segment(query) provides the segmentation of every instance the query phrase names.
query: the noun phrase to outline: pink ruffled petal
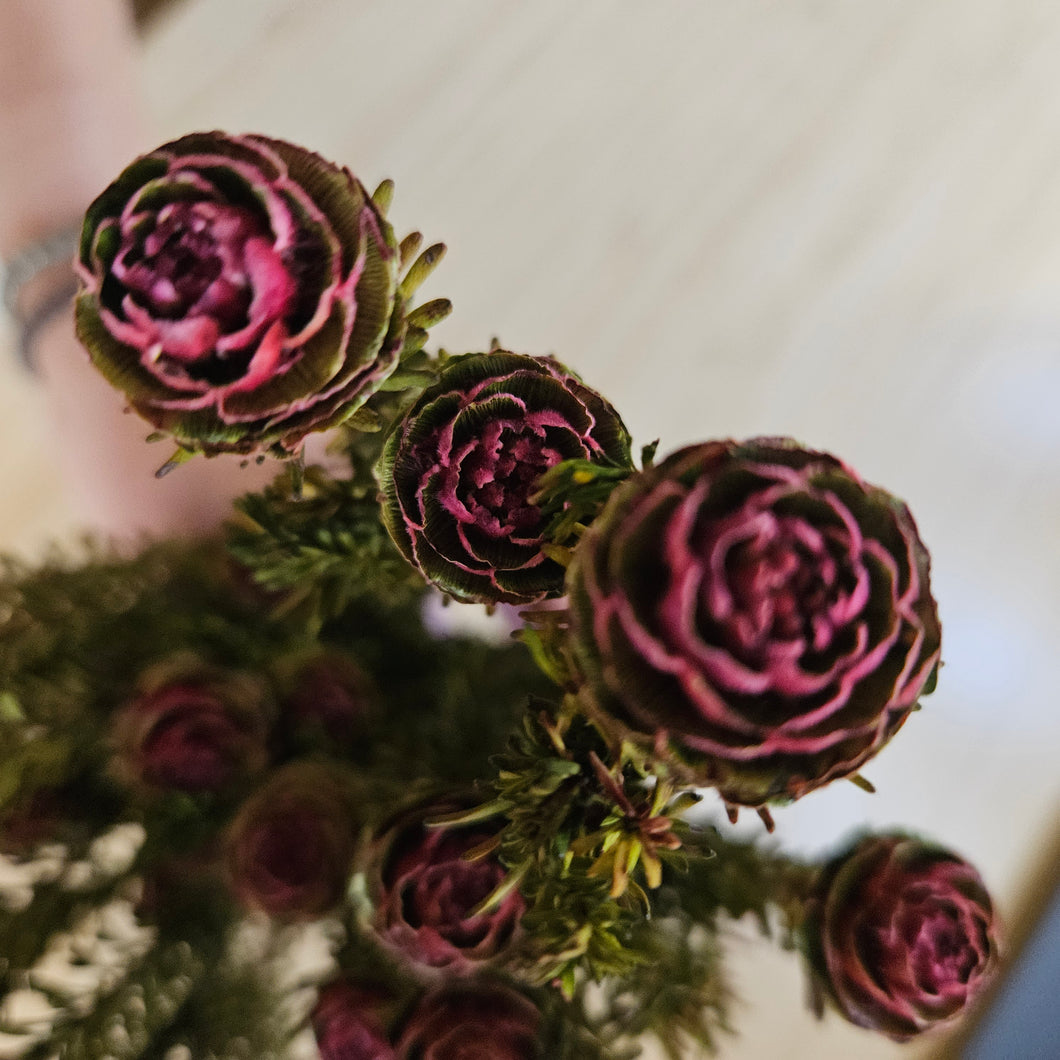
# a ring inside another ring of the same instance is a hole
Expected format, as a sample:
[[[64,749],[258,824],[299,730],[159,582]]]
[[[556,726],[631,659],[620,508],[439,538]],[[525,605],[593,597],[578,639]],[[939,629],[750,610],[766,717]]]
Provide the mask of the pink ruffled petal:
[[[239,392],[251,390],[274,377],[283,358],[286,330],[282,321],[276,321],[265,333],[257,347],[245,372],[241,378],[227,388],[227,392]]]

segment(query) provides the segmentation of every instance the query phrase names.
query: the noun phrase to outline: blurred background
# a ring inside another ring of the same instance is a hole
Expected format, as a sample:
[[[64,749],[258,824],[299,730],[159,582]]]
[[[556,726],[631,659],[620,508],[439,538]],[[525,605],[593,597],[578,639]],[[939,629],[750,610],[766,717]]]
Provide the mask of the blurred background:
[[[615,402],[641,445],[661,437],[661,452],[707,437],[787,434],[834,453],[909,502],[934,557],[933,581],[944,624],[944,666],[938,690],[867,773],[878,795],[840,783],[776,814],[779,842],[808,852],[827,848],[858,823],[918,828],[975,861],[998,899],[1017,947],[1046,900],[1056,868],[1060,781],[1056,662],[1060,631],[1060,25],[1060,6],[1028,0],[898,0],[883,4],[795,0],[737,5],[729,0],[444,0],[176,0],[146,5],[137,61],[150,132],[143,150],[193,129],[251,130],[297,141],[349,166],[369,185],[395,178],[394,226],[448,242],[450,252],[425,294],[452,298],[456,311],[432,336],[450,351],[484,350],[493,336],[514,351],[557,355]],[[874,1058],[944,1056],[940,1041],[902,1048],[829,1019],[819,1026],[806,1011],[798,963],[737,925],[731,948],[740,1003],[723,1057]],[[0,358],[0,441],[4,452],[0,547],[29,557],[73,536],[84,521],[59,473],[64,425],[50,422],[39,384],[9,357]],[[1004,1036],[981,1057],[1052,1057]]]

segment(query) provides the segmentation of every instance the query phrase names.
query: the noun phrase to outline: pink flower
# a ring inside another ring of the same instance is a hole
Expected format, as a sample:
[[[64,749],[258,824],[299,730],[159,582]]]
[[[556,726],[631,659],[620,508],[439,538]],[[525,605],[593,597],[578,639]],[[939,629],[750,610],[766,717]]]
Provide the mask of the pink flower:
[[[376,474],[386,497],[383,519],[399,550],[434,584],[456,598],[487,603],[528,603],[562,592],[563,568],[543,552],[546,521],[532,499],[540,475],[564,459],[582,459],[628,467],[630,461],[629,436],[614,407],[552,358],[537,358],[500,351],[454,359],[390,435]]]
[[[342,421],[372,394],[395,367],[405,325],[397,297],[398,254],[392,231],[361,184],[350,173],[297,146],[263,137],[198,132],[164,145],[132,163],[91,205],[85,219],[79,261],[83,290],[77,301],[77,330],[94,363],[140,415],[189,450],[292,453],[307,433]]]
[[[578,545],[568,575],[575,652],[585,675],[584,701],[595,722],[610,735],[633,740],[666,760],[686,782],[716,786],[728,803],[755,806],[794,798],[855,771],[880,750],[933,685],[940,651],[940,629],[929,583],[928,557],[907,507],[882,490],[867,484],[835,458],[782,439],[757,439],[747,443],[713,442],[683,449],[618,487]]]
[[[224,791],[262,770],[267,762],[268,711],[265,687],[257,678],[243,673],[226,671],[181,657],[153,668],[140,678],[140,694],[114,716],[113,737],[116,746],[115,769],[128,783],[158,790],[177,790],[191,793]]]
[[[518,890],[511,890],[495,908],[477,915],[475,909],[503,883],[508,873],[494,852],[471,859],[466,855],[494,839],[495,831],[481,825],[465,827],[427,827],[424,820],[458,809],[458,805],[435,803],[417,807],[400,817],[381,838],[371,883],[376,910],[373,925],[382,940],[419,964],[461,974],[502,958],[512,949],[525,904]]]
[[[882,835],[863,838],[826,866],[809,905],[805,933],[810,964],[825,994],[848,1020],[903,1041],[956,1018],[989,982],[998,965],[998,929],[989,895],[974,867],[941,847],[902,835]]]
[[[411,1014],[398,1041],[397,1054],[399,1060],[542,1060],[540,1037],[541,1013],[529,1000],[508,987],[487,981],[471,980],[443,987],[422,999]]]
[[[319,743],[321,739],[338,748],[351,749],[368,730],[370,721],[377,707],[376,694],[368,677],[348,656],[336,651],[321,651],[305,659],[293,676],[289,693],[283,704],[284,726],[293,732],[296,738],[312,744]]]
[[[277,772],[240,809],[230,827],[227,852],[228,874],[234,891],[246,905],[280,919],[307,920],[325,913],[341,902],[352,867],[358,823],[347,777],[335,768],[304,760]]]
[[[383,1012],[388,1003],[386,996],[380,992],[340,980],[323,988],[311,1015],[311,1023],[316,1037],[321,1060],[394,1060],[395,1053],[385,1031],[385,1019]]]

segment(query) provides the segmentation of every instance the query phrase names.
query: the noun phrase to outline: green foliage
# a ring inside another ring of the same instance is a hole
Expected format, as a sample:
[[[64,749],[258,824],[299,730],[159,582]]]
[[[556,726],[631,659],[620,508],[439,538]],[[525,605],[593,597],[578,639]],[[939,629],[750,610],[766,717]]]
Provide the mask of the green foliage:
[[[48,737],[36,736],[24,727],[8,724],[3,732],[2,765],[0,769],[0,814],[12,807],[28,801],[41,789],[55,784],[56,780],[66,781],[73,775],[78,746],[71,735],[64,734]]]
[[[299,493],[293,492],[287,474],[283,472],[263,493],[246,495],[236,503],[240,517],[229,526],[229,549],[265,592],[277,595],[276,610],[300,618],[311,629],[342,613],[369,585],[389,598],[412,595],[419,586],[418,578],[391,542],[379,521],[374,486],[334,480],[321,467],[308,467]]]
[[[603,763],[610,753],[594,728],[578,714],[558,714],[542,701],[534,701],[504,755],[499,756],[495,798],[477,812],[503,814],[509,819],[500,836],[499,854],[528,902],[522,923],[527,939],[521,972],[534,983],[557,981],[570,997],[582,972],[594,980],[625,975],[650,956],[638,948],[634,934],[650,909],[648,890],[660,884],[663,861],[680,845],[669,812],[681,813],[695,803],[695,798],[671,802],[664,784],[653,785],[629,762],[610,769]]]
[[[670,1060],[682,1060],[702,1052],[715,1053],[720,1033],[732,1033],[726,1015],[732,996],[724,978],[716,934],[679,910],[639,921],[626,938],[626,947],[641,958],[621,975],[607,975],[598,985],[579,975],[563,1004],[554,989],[541,1005],[555,1020],[555,1050],[547,1054],[578,1060],[636,1060],[646,1039],[654,1036]]]
[[[597,1033],[606,1040],[634,1042],[647,1035],[657,1038],[670,1060],[682,1060],[688,1056],[690,1046],[713,1053],[717,1050],[719,1032],[731,1031],[725,1016],[731,997],[722,975],[720,954],[714,933],[685,915],[644,921],[637,927],[631,944],[644,958],[623,978],[611,977],[604,985],[604,1015]]]
[[[681,865],[666,873],[664,890],[666,902],[678,907],[696,923],[713,925],[721,914],[736,920],[751,915],[765,935],[770,933],[770,911],[776,908],[784,877],[795,868],[788,859],[755,840],[739,840],[727,837],[716,827],[689,830],[683,837]]]
[[[682,1060],[694,1050],[715,1053],[719,1045],[719,1035],[733,1032],[726,1016],[733,997],[724,976],[717,934],[719,918],[752,915],[768,934],[772,912],[792,894],[791,883],[811,870],[762,849],[757,842],[728,839],[717,829],[679,826],[682,848],[664,859],[664,883],[645,897],[651,907],[650,915],[631,916],[600,887],[594,894],[589,884],[595,882],[573,860],[565,877],[552,879],[524,921],[542,952],[561,957],[563,938],[597,947],[594,953],[586,949],[557,976],[570,1002],[562,1008],[563,1036],[556,1055],[607,1060],[628,1060],[639,1055],[642,1040],[654,1036],[670,1060]]]
[[[591,998],[585,983],[581,981],[568,999],[552,988],[538,991],[538,1002],[545,1015],[544,1056],[556,1060],[637,1060],[642,1051],[640,1044],[612,1033],[610,1028],[603,1026],[599,1013],[600,1003],[599,991]]]
[[[565,995],[570,997],[581,969],[595,982],[609,976],[625,976],[647,956],[633,946],[633,930],[645,913],[628,894],[617,900],[610,898],[607,882],[588,876],[588,859],[576,859],[554,874],[540,870],[524,879],[520,885],[529,905],[521,923],[528,936],[526,964],[519,971],[534,983],[558,982]]]
[[[176,1016],[159,1040],[154,1055],[162,1056],[176,1046],[182,1046],[197,1060],[283,1060],[288,1054],[288,1045],[299,1025],[281,988],[262,961],[238,955],[223,956],[206,974],[198,978]]]
[[[125,559],[90,546],[82,564],[57,559],[34,571],[8,560],[0,577],[0,689],[7,703],[17,705],[18,721],[25,729],[39,723],[54,733],[71,729],[82,744],[87,731],[107,718],[128,696],[138,674],[152,662],[180,649],[221,665],[262,666],[272,655],[278,642],[291,639],[292,631],[269,620],[259,595],[241,589],[221,549],[206,541],[194,546],[173,542],[150,546],[134,559]]]
[[[584,529],[592,522],[615,488],[633,472],[633,468],[593,462],[585,459],[571,459],[555,464],[538,479],[536,494],[530,500],[539,505],[547,523],[544,537],[556,547],[573,546]]]
[[[373,474],[386,435],[421,390],[433,382],[446,355],[435,358],[416,348],[402,355],[400,367],[377,394],[364,404],[339,432],[333,455],[335,465],[346,465],[340,475],[317,465],[304,468],[295,461],[262,492],[248,494],[236,501],[236,515],[228,527],[228,550],[266,593],[275,594],[275,613],[291,615],[311,631],[343,613],[357,596],[376,595],[392,601],[407,598],[422,588],[422,580],[399,553],[379,520],[378,487]],[[420,257],[433,262],[440,248],[432,247]],[[425,336],[423,329],[413,327],[409,334]]]
[[[358,768],[369,781],[365,798],[378,809],[378,816],[389,816],[396,804],[409,798],[413,784],[462,788],[491,775],[491,758],[504,748],[507,737],[522,712],[528,693],[545,691],[547,685],[523,646],[514,642],[500,647],[467,637],[433,638],[424,627],[419,596],[399,608],[374,597],[361,597],[344,614],[321,629],[321,643],[347,651],[370,675],[376,687],[385,691],[385,699],[372,723],[371,738],[353,752]]]

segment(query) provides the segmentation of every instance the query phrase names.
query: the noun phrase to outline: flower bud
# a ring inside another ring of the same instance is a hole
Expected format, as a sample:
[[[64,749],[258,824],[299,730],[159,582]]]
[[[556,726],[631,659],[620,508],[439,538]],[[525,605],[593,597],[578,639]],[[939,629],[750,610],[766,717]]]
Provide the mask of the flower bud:
[[[386,1034],[384,1012],[389,1000],[381,992],[340,980],[323,987],[311,1015],[310,1020],[316,1038],[321,1060],[394,1060],[396,1054]]]
[[[376,695],[369,678],[351,658],[337,651],[319,651],[301,661],[291,677],[289,691],[284,700],[282,713],[284,728],[292,733],[297,743],[305,743],[311,746],[325,743],[340,749],[351,750],[368,729],[371,718],[377,707]]]
[[[98,369],[142,417],[190,451],[250,453],[264,448],[288,456],[308,433],[339,424],[372,394],[395,368],[404,330],[403,308],[397,304],[398,253],[393,233],[362,185],[349,172],[296,145],[259,136],[231,136],[218,132],[192,134],[164,145],[135,161],[88,207],[78,261],[83,288],[76,305],[77,333]]]
[[[410,1015],[398,1042],[397,1053],[399,1060],[542,1060],[540,1039],[541,1013],[528,999],[506,986],[488,981],[468,980],[445,986],[423,998]]]
[[[398,817],[382,834],[370,876],[370,889],[375,908],[373,926],[383,942],[418,964],[463,974],[490,962],[500,961],[512,948],[526,903],[517,889],[507,894],[496,907],[478,914],[475,909],[505,881],[508,873],[494,852],[468,857],[477,848],[488,847],[497,832],[486,823],[467,826],[427,826],[428,819],[459,809],[460,803],[423,803]]]
[[[228,875],[232,888],[244,904],[281,920],[308,920],[326,913],[341,901],[350,875],[359,827],[347,774],[324,764],[302,761],[279,770],[243,804],[230,827],[227,846]]]
[[[808,906],[804,935],[813,973],[824,994],[849,1021],[902,1041],[953,1020],[986,987],[997,968],[999,931],[989,895],[976,869],[956,855],[933,844],[903,835],[878,835],[861,839],[825,867]]]
[[[455,359],[423,394],[390,436],[376,474],[386,497],[382,518],[399,549],[430,581],[458,599],[488,603],[528,603],[562,592],[563,569],[543,551],[545,520],[532,498],[541,474],[564,459],[580,459],[626,466],[630,464],[629,434],[614,408],[555,360],[499,351]]]
[[[715,786],[730,804],[754,806],[794,799],[837,778],[850,776],[883,747],[934,683],[940,648],[940,627],[930,590],[928,557],[907,507],[827,454],[804,449],[785,439],[757,439],[746,443],[712,442],[685,448],[619,486],[576,547],[568,575],[575,653],[586,678],[582,697],[595,722],[613,738],[629,739],[665,759],[685,782]]]
[[[113,731],[116,773],[134,786],[191,793],[218,792],[230,789],[263,769],[267,763],[268,712],[265,685],[252,675],[209,666],[190,658],[180,657],[151,669],[140,678],[140,694],[115,715]]]

